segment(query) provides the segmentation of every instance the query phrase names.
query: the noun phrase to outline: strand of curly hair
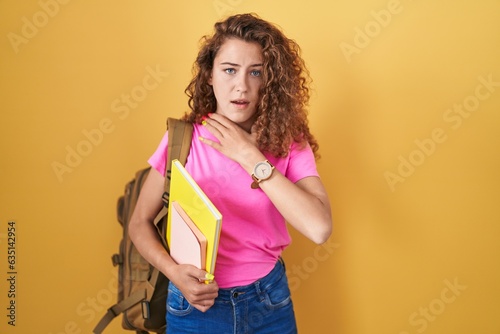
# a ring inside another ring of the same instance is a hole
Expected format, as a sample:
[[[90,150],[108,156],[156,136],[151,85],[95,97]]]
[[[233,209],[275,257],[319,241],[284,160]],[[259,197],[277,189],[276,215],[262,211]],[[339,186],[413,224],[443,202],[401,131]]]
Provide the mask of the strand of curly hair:
[[[201,39],[202,44],[198,55],[193,67],[193,78],[187,87],[185,91],[189,98],[188,104],[191,110],[182,118],[193,123],[200,123],[203,116],[216,110],[216,100],[212,88],[208,83],[216,54],[227,38],[238,38],[248,42],[255,42],[261,46],[263,55],[263,84],[260,91],[260,102],[257,108],[257,117],[252,129],[257,133],[257,143],[260,149],[278,157],[285,157],[289,152],[290,146],[293,141],[303,145],[309,143],[316,158],[320,158],[318,152],[319,146],[309,129],[306,109],[309,99],[309,86],[310,80],[309,73],[301,56],[300,46],[294,41],[288,38],[275,26],[261,19],[254,14],[242,14],[229,17],[224,21],[215,24],[215,33],[211,36],[206,36]]]

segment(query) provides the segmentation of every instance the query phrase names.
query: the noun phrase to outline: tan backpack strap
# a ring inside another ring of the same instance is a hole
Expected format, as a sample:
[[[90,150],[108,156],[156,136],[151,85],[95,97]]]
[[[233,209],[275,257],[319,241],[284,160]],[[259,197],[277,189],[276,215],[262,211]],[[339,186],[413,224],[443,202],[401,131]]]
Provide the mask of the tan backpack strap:
[[[134,305],[146,299],[146,290],[140,290],[131,295],[127,298],[109,308],[107,312],[96,326],[93,331],[94,334],[100,334],[114,318],[122,313],[127,310]]]
[[[169,194],[172,160],[177,159],[185,166],[190,149],[193,131],[193,125],[184,121],[172,118],[167,119],[168,140],[167,157],[165,174],[164,193],[162,197],[164,204],[161,210],[157,215],[154,222],[163,243],[168,250],[168,246],[166,240],[166,221],[165,217],[168,213]],[[149,281],[152,286],[155,286],[159,276],[159,270],[154,267]]]
[[[193,132],[193,124],[180,120],[172,118],[168,118],[167,121],[168,138],[167,157],[165,175],[164,192],[162,197],[164,206],[155,218],[154,223],[165,247],[167,248],[166,237],[166,223],[164,218],[168,212],[169,196],[172,160],[177,159],[185,166],[190,149]]]
[[[193,124],[173,118],[168,118],[167,120],[168,138],[167,159],[166,163],[165,178],[164,192],[163,196],[164,206],[168,207],[171,170],[172,160],[177,159],[185,166],[190,149],[193,131]]]

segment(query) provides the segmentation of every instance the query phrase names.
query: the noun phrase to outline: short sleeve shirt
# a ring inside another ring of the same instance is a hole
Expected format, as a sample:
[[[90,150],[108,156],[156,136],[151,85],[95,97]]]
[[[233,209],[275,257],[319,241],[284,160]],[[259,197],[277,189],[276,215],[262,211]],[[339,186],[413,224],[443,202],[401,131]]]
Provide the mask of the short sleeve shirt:
[[[261,278],[271,271],[282,252],[292,242],[284,218],[262,190],[251,188],[252,178],[240,165],[213,148],[201,142],[198,138],[202,137],[217,140],[204,126],[195,123],[191,148],[185,167],[204,192],[222,214],[222,227],[215,271],[215,279],[221,288],[227,288],[249,284]],[[264,153],[267,159],[286,177],[293,183],[310,176],[318,177],[314,155],[309,145],[300,145],[294,142],[291,146],[289,154],[282,159]],[[165,170],[165,161],[168,142],[168,133],[166,133],[155,152],[147,162],[164,176]]]

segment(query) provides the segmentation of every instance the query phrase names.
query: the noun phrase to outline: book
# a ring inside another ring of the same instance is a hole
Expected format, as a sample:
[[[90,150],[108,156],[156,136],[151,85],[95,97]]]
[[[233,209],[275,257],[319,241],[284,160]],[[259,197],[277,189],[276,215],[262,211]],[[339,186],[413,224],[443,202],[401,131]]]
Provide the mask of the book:
[[[205,270],[206,266],[206,261],[207,239],[190,218],[177,201],[172,202],[171,221],[171,227],[169,247],[170,249],[170,256],[179,264],[190,264],[196,266],[197,268]]]
[[[222,220],[222,215],[187,171],[181,163],[177,160],[173,160],[171,170],[170,192],[169,205],[169,212],[172,212],[172,203],[177,202],[205,237],[207,239],[206,252],[205,269],[209,274],[214,274],[220,235]],[[167,241],[171,242],[171,225],[172,215],[168,214],[167,237]]]

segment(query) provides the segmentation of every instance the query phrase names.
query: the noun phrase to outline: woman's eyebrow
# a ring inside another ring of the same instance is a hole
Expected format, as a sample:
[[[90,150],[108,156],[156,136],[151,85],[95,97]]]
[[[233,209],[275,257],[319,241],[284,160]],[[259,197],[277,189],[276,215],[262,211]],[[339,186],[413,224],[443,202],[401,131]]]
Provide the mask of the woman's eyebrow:
[[[223,62],[219,64],[222,65],[227,65],[235,67],[240,67],[241,65],[235,63],[229,62]],[[260,63],[259,63],[251,65],[248,67],[259,67],[264,65]]]

